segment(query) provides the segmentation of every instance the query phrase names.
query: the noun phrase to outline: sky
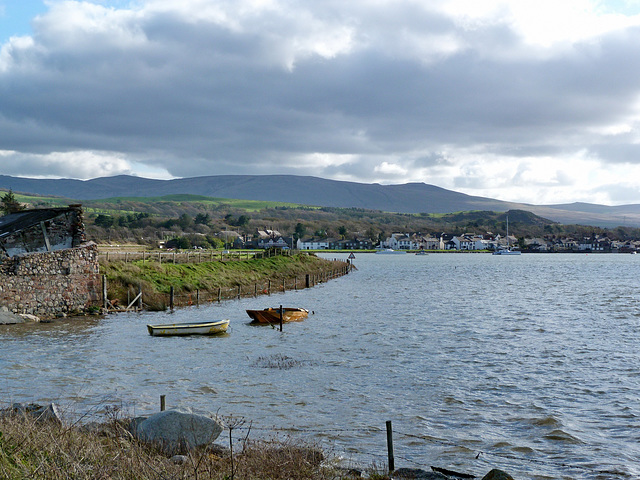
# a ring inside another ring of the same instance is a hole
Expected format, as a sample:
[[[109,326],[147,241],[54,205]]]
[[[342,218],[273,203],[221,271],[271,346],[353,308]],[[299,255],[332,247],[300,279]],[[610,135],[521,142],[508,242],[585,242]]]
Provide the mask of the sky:
[[[599,1],[595,0],[251,0],[0,0],[0,174],[36,178],[92,178],[125,174],[164,179],[212,175],[293,174],[364,183],[397,184],[421,182],[472,195],[536,204],[583,202],[611,205],[640,204],[640,0]]]

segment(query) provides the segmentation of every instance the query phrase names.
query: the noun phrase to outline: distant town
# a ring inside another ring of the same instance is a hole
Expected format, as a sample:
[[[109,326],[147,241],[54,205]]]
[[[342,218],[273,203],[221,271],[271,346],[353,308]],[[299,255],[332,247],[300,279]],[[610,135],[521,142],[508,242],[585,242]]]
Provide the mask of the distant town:
[[[518,238],[514,236],[506,236],[488,234],[480,235],[469,233],[461,235],[442,233],[427,235],[412,233],[394,233],[378,243],[362,235],[344,239],[307,237],[297,239],[293,236],[286,236],[277,231],[266,229],[257,231],[255,235],[243,236],[237,232],[229,231],[219,232],[227,241],[230,248],[240,249],[253,248],[265,249],[274,248],[287,248],[318,251],[326,250],[341,251],[387,249],[406,251],[491,251],[510,246],[525,252],[537,253],[560,252],[635,253],[640,249],[640,241],[615,241],[603,236],[596,235],[580,238],[551,236],[536,238]]]

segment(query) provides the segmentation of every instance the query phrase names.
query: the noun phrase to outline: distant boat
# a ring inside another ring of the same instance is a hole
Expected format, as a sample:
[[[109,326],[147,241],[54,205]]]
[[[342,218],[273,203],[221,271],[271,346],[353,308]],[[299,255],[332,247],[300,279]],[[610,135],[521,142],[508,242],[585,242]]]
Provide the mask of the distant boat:
[[[390,248],[386,248],[388,249],[378,250],[377,249],[376,254],[406,254],[406,251],[400,250],[394,250]]]
[[[511,250],[510,246],[509,233],[509,220],[507,215],[506,222],[506,227],[507,247],[505,248],[499,248],[493,252],[493,255],[521,255],[521,252],[518,250]]]
[[[165,324],[147,325],[147,328],[150,335],[155,336],[197,335],[214,335],[224,333],[226,332],[230,321],[227,319],[223,320],[210,322],[193,322],[185,323]]]
[[[281,309],[278,307],[274,308],[268,308],[261,310],[246,310],[247,313],[253,321],[252,323],[272,324],[279,324]],[[309,312],[307,309],[294,307],[286,307],[282,309],[283,323],[298,321],[301,321],[307,318]]]
[[[423,251],[425,250],[421,250],[417,252],[416,251],[416,255],[427,255],[427,252]]]
[[[517,250],[512,250],[509,248],[503,248],[493,252],[493,255],[521,255],[521,252]]]

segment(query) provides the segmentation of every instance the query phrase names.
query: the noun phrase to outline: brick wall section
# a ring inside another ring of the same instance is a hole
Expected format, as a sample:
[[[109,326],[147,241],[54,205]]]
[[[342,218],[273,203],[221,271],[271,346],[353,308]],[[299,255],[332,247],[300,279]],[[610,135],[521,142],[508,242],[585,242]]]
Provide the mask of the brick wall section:
[[[101,302],[101,277],[99,273],[98,248],[92,241],[78,247],[46,253],[32,253],[6,259],[0,265],[0,306],[4,306],[14,313],[23,313],[36,315],[42,318],[50,318],[63,314],[81,313],[91,306],[99,306]]]

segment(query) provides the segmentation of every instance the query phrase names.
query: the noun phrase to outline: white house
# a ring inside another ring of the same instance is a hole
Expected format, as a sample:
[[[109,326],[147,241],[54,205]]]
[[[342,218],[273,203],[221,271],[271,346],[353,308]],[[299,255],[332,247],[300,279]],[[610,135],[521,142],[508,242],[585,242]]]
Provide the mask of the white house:
[[[487,248],[487,243],[483,240],[482,236],[474,235],[464,235],[460,236],[453,236],[452,241],[456,246],[456,250],[463,250],[467,251],[474,250],[482,250]]]
[[[440,239],[439,238],[431,237],[423,237],[420,241],[419,248],[426,250],[436,250],[441,249],[440,243]]]
[[[418,250],[420,247],[420,239],[414,235],[414,236],[404,233],[393,233],[392,235],[382,242],[381,243],[382,248],[390,248],[396,250]]]
[[[297,241],[297,250],[324,250],[329,249],[329,243],[333,240],[329,239],[318,239],[310,238],[305,240],[299,239]]]

